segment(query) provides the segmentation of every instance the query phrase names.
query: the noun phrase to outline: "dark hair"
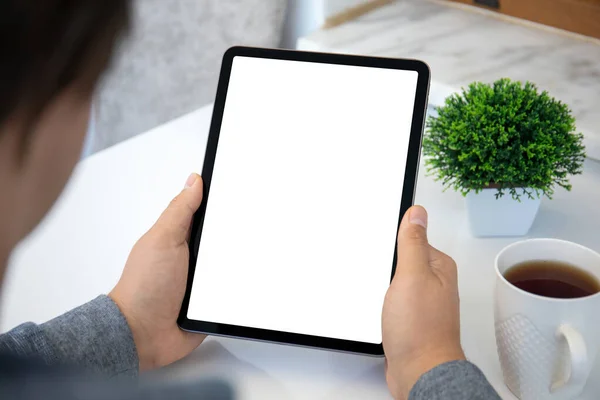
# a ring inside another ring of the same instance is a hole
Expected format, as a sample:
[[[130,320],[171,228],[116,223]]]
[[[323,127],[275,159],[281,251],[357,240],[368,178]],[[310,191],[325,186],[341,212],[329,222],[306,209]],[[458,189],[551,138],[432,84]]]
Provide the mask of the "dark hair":
[[[91,94],[103,72],[107,68],[116,43],[129,26],[131,0],[0,0],[0,127],[15,112],[23,113],[30,121],[35,120],[48,104],[65,89],[74,85],[85,94]]]

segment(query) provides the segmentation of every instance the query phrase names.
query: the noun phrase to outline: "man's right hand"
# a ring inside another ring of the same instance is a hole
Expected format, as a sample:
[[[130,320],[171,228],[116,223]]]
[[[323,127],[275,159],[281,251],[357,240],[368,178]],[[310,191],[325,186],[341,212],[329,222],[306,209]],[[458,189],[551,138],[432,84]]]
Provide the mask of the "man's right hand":
[[[426,231],[427,225],[427,214],[424,208],[416,206],[407,211],[401,224],[398,237],[398,260],[394,278],[386,295],[383,311],[383,345],[386,357],[386,378],[391,392],[395,399],[407,399],[412,387],[422,375],[440,364],[465,358],[460,342],[459,298],[458,293],[456,264],[450,257],[434,248],[428,243]]]

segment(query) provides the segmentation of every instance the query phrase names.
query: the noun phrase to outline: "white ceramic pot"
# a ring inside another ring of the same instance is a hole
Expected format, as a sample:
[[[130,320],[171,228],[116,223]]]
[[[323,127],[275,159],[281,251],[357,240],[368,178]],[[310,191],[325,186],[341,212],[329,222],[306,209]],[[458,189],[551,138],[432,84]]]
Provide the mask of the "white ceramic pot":
[[[520,202],[513,199],[509,192],[496,200],[497,189],[484,189],[479,193],[470,192],[466,197],[467,213],[470,227],[474,236],[481,237],[516,236],[521,236],[527,234],[536,216],[541,202],[540,198],[529,199],[525,194],[521,196]]]

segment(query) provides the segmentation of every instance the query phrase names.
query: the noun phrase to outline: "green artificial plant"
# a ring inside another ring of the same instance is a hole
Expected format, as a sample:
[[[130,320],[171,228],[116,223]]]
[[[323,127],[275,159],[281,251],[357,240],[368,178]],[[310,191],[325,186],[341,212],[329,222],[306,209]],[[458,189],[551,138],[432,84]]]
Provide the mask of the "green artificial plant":
[[[535,85],[529,82],[524,83],[501,79],[491,84],[473,83],[465,90],[447,98],[444,105],[436,108],[438,115],[429,117],[426,124],[428,131],[423,142],[423,151],[429,173],[441,180],[445,188],[451,188],[465,195],[471,191],[477,193],[486,188],[497,188],[496,198],[501,197],[508,191],[516,201],[524,194],[531,198],[545,196],[552,199],[555,185],[571,190],[568,175],[581,174],[585,153],[583,135],[575,131],[575,120],[567,106],[549,95],[546,91],[540,93]]]

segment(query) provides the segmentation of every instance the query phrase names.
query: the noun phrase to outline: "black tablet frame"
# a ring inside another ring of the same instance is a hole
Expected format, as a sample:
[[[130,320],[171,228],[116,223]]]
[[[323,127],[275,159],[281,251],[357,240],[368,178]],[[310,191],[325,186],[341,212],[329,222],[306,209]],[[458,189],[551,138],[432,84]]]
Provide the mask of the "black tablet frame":
[[[234,337],[356,353],[381,356],[383,352],[383,344],[376,344],[247,327],[204,321],[191,320],[187,318],[188,309],[207,202],[210,194],[211,181],[233,60],[237,56],[319,63],[334,64],[417,71],[418,78],[401,203],[398,225],[407,209],[413,204],[416,185],[429,88],[430,76],[429,67],[424,62],[416,60],[383,58],[351,55],[243,47],[232,47],[224,54],[213,112],[202,173],[204,184],[204,197],[201,205],[194,217],[189,245],[190,255],[189,270],[186,290],[179,317],[177,322],[181,329],[210,335]],[[397,253],[395,249],[391,267],[391,278],[396,269]],[[396,241],[389,244],[396,249]]]

